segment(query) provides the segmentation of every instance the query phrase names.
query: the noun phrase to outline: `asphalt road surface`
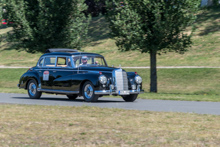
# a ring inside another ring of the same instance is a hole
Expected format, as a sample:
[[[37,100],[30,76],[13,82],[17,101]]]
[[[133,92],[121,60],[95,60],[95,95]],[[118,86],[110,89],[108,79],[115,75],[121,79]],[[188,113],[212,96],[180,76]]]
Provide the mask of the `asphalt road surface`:
[[[0,93],[0,103],[15,104],[39,105],[46,105],[73,106],[92,106],[104,108],[117,108],[121,109],[140,110],[154,111],[165,112],[179,112],[190,113],[207,114],[220,115],[220,102],[204,102],[186,101],[182,101],[160,100],[150,100],[138,99],[134,102],[126,102],[121,98],[110,98],[103,97],[105,98],[99,98],[98,102],[92,103],[88,103],[84,101],[82,97],[78,98],[75,100],[70,100],[66,98],[68,97],[61,95],[48,95],[42,94],[41,99],[29,99],[28,94],[16,94]]]

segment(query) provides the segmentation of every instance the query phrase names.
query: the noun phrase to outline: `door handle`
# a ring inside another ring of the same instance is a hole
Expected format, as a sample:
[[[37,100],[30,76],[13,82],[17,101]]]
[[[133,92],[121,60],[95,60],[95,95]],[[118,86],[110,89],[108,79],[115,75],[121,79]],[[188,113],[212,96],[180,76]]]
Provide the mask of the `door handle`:
[[[38,71],[41,73],[43,71]]]
[[[57,71],[52,71],[55,73]]]

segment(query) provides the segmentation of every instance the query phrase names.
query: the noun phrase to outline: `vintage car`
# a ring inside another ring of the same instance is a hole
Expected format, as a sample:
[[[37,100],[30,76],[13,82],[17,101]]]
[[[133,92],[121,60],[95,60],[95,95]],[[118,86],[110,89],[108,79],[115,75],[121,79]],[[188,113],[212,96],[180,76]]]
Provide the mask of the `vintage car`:
[[[73,49],[48,49],[39,59],[36,66],[31,68],[25,73],[21,77],[19,82],[18,87],[26,89],[30,98],[40,98],[42,93],[58,94],[62,94],[66,95],[70,99],[75,99],[80,96],[83,96],[84,100],[88,102],[92,102],[97,101],[99,97],[106,95],[111,95],[115,96],[120,95],[125,101],[130,102],[135,101],[138,95],[143,92],[142,87],[142,78],[135,72],[127,72],[120,68],[108,67],[108,66],[103,56],[98,54],[92,53],[79,52]]]

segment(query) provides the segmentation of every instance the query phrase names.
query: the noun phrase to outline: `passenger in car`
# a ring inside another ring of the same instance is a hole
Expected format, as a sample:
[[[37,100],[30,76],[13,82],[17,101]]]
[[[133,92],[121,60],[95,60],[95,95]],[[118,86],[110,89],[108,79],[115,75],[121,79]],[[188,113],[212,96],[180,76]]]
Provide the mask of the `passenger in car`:
[[[68,58],[67,66],[70,67],[72,67],[70,59]]]

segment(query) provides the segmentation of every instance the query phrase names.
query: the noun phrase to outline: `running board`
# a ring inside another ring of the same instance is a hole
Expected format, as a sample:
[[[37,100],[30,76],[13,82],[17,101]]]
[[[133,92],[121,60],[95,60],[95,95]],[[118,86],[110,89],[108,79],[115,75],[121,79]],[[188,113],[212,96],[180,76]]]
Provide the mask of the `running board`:
[[[46,89],[42,89],[38,88],[37,90],[40,92],[54,93],[63,94],[79,94],[79,91],[72,91],[58,90]]]

